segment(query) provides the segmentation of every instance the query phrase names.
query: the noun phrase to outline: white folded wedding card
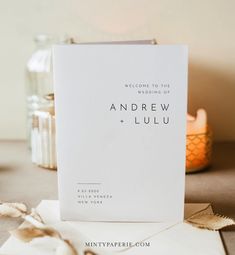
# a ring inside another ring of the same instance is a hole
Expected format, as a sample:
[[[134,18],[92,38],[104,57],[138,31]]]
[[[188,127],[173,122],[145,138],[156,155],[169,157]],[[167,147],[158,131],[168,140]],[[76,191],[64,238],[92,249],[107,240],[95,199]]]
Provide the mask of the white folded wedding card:
[[[151,255],[155,254],[168,255],[225,255],[225,253],[219,232],[196,228],[184,222],[146,223],[90,222],[83,222],[61,221],[59,215],[59,205],[58,201],[48,200],[43,200],[37,208],[37,211],[47,225],[59,231],[63,238],[70,240],[80,255],[86,254],[85,251],[90,250],[99,255],[113,255],[117,254],[130,255],[136,255],[140,254]],[[54,255],[58,242],[54,239],[50,237],[36,238],[32,241],[28,243],[24,243],[12,236],[0,247],[0,254],[9,255]],[[207,213],[213,213],[209,204],[185,204],[185,219],[200,211]]]
[[[181,45],[160,45],[142,44],[138,45],[110,44],[78,44],[76,45],[55,45],[53,52],[53,60],[55,91],[56,132],[57,140],[58,185],[61,215],[62,220],[99,221],[120,221],[156,222],[183,220],[185,168],[185,156],[188,56],[187,46]]]

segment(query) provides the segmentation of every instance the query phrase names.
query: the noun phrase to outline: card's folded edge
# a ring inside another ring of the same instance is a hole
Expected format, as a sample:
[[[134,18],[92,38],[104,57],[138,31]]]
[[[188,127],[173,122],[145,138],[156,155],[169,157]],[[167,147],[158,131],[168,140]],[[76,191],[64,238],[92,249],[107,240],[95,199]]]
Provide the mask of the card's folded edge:
[[[158,44],[156,39],[154,38],[150,39],[136,40],[120,41],[112,41],[90,42],[80,42],[72,38],[71,43],[71,44],[75,44],[84,45],[82,44],[89,45],[96,45],[105,44],[105,45],[109,44],[113,45],[114,44],[132,45],[141,44],[151,44],[153,45]]]

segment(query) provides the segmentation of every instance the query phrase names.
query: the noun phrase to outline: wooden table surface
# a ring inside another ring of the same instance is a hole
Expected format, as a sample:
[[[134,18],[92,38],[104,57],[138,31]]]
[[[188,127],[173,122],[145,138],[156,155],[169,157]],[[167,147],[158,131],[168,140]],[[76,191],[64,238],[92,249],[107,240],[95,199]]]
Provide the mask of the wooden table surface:
[[[30,158],[30,153],[25,142],[21,141],[0,141],[0,200],[10,202],[25,202],[29,207],[35,207],[43,199],[57,199],[57,184],[56,171],[52,171],[40,168],[32,164]],[[203,172],[192,174],[186,176],[186,202],[209,202],[213,205],[214,212],[235,218],[235,143],[218,143],[214,145],[213,156],[213,164],[211,168]],[[230,227],[222,231],[222,238],[228,255],[235,255],[235,227]],[[5,218],[0,220],[0,245],[9,237],[8,231],[17,227],[22,221],[18,219],[9,219]]]

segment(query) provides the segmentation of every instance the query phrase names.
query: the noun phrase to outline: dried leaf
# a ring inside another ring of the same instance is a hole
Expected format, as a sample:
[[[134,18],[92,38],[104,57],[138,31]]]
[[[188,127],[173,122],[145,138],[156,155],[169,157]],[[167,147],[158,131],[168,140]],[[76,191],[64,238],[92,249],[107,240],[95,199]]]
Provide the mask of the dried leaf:
[[[52,228],[47,227],[43,228],[29,227],[27,228],[20,228],[9,232],[13,235],[13,236],[22,241],[27,242],[28,242],[35,238],[48,236],[50,237],[61,238],[60,234],[55,230]]]
[[[20,217],[26,214],[27,210],[27,208],[25,204],[21,203],[1,203],[0,206],[0,216],[15,217]]]
[[[76,250],[72,244],[69,240],[66,240],[62,239],[62,243],[61,244],[56,250],[56,255],[78,255],[77,251]]]
[[[223,228],[227,226],[235,225],[235,221],[232,219],[224,216],[211,214],[197,214],[193,216],[185,220],[185,221],[193,226],[200,228],[211,230],[218,230]]]

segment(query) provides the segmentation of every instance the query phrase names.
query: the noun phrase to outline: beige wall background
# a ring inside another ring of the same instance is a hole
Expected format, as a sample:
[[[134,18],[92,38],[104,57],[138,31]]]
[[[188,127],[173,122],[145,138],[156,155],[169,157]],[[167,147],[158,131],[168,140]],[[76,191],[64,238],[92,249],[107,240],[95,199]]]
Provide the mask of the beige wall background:
[[[195,115],[195,110],[202,107],[207,110],[210,123],[214,131],[215,139],[220,140],[235,140],[235,17],[234,13],[235,7],[235,0],[229,0],[123,0],[19,0],[0,0],[0,26],[1,36],[0,59],[0,139],[22,139],[26,137],[25,85],[24,74],[25,64],[34,49],[33,36],[40,33],[76,35],[82,41],[98,41],[143,39],[154,38],[161,44],[180,43],[188,44],[190,52],[189,87],[189,112]]]

